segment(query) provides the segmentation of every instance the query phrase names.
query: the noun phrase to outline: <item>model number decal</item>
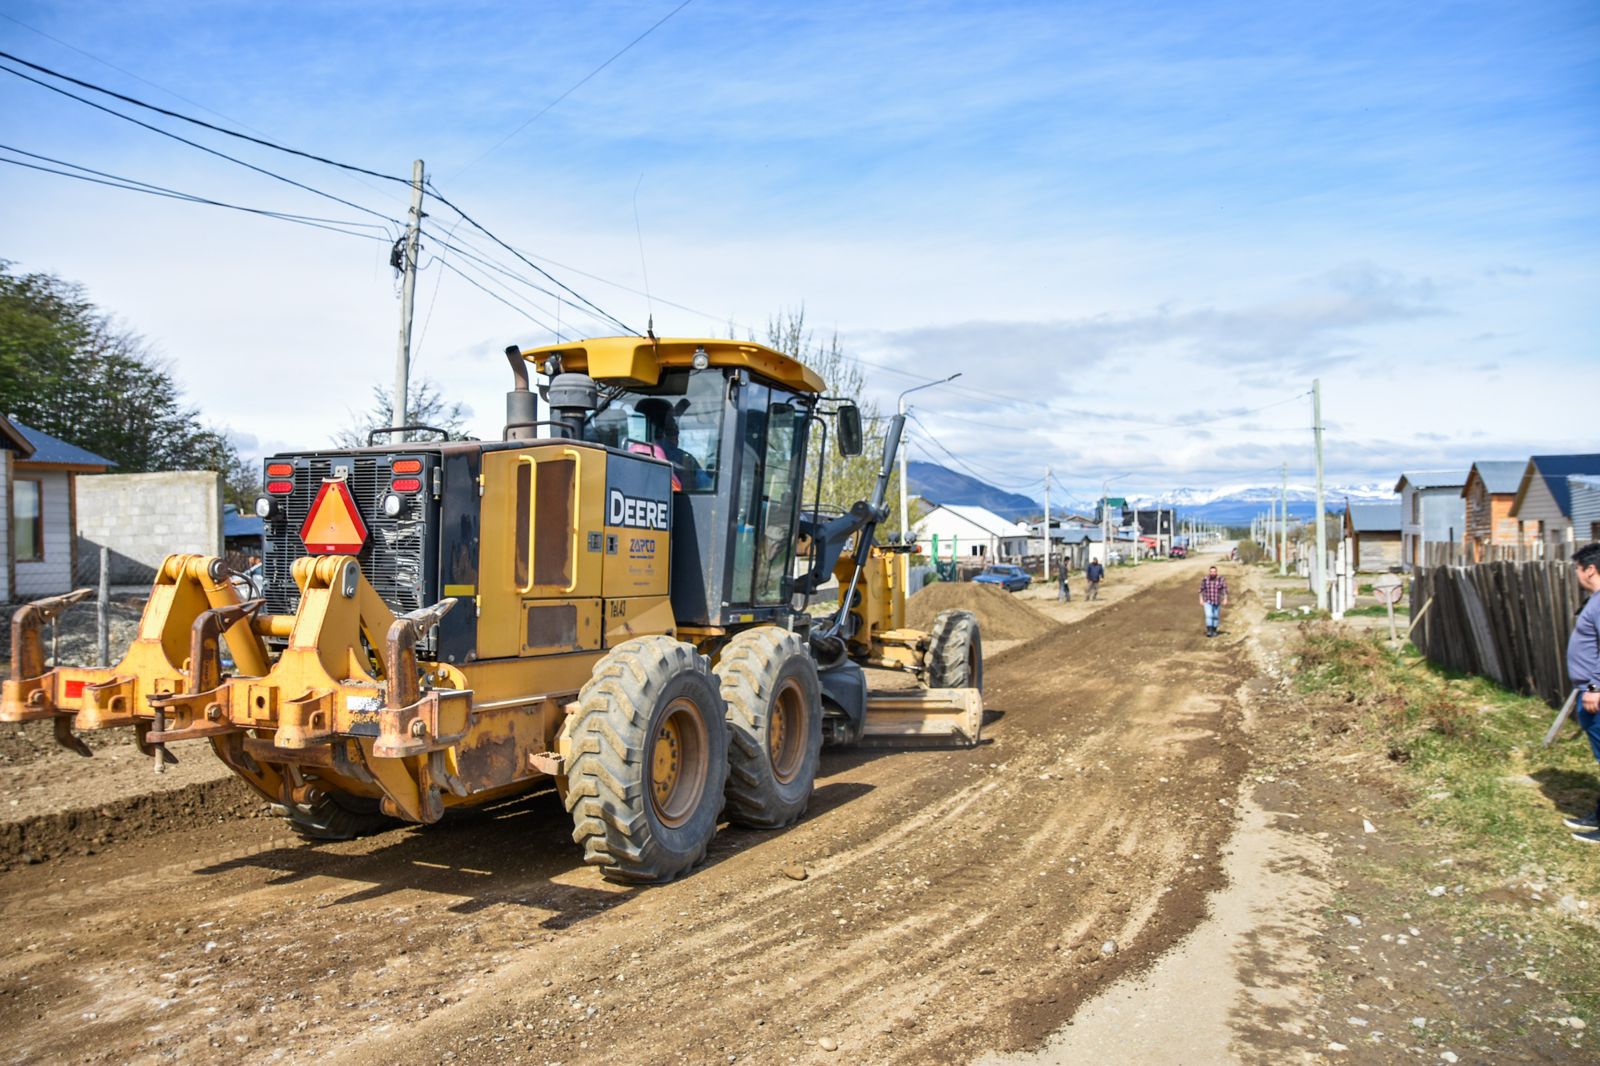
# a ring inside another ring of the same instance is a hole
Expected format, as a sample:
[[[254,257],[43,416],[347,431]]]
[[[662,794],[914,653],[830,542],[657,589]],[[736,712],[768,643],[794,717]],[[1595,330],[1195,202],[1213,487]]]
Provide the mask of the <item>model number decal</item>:
[[[669,527],[668,502],[630,496],[617,489],[611,489],[608,495],[608,525],[666,531]]]
[[[655,550],[655,541],[651,539],[641,538],[630,538],[629,551],[632,554],[653,554]]]

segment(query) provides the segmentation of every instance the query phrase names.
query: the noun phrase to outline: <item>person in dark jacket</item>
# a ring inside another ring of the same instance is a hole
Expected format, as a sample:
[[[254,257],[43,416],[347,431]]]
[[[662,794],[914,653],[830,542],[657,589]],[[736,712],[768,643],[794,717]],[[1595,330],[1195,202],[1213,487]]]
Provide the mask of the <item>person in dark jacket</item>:
[[[1579,613],[1567,649],[1567,669],[1570,682],[1579,692],[1575,718],[1580,728],[1584,731],[1596,760],[1600,762],[1600,543],[1591,543],[1576,551],[1571,558],[1579,584],[1590,594]],[[1600,845],[1600,801],[1593,816],[1575,816],[1564,820],[1575,840]]]
[[[1086,600],[1097,600],[1100,583],[1104,576],[1104,566],[1097,560],[1092,560],[1086,568],[1085,573],[1087,584]]]

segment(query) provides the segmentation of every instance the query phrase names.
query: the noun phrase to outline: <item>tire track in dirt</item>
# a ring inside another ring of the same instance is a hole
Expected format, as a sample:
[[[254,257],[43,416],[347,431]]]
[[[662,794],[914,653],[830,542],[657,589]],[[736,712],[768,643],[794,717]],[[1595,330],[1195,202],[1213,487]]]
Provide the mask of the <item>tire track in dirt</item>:
[[[979,750],[829,753],[811,814],[785,834],[724,830],[706,867],[675,884],[644,890],[611,887],[578,863],[563,814],[549,795],[440,827],[315,848],[289,844],[259,820],[156,835],[132,847],[4,875],[0,885],[19,906],[0,913],[0,1021],[13,1035],[5,1055],[18,1062],[74,1058],[157,1062],[177,1055],[299,1062],[338,1049],[348,1061],[628,1061],[825,1060],[813,1040],[828,1035],[861,1062],[966,1061],[984,1049],[1026,1046],[1056,1028],[1094,987],[1154,957],[1200,920],[1230,823],[1229,798],[1244,766],[1232,696],[1245,668],[1234,649],[1198,636],[1186,573],[991,660],[986,701],[1002,714]],[[782,878],[779,868],[797,860],[810,870],[804,883]],[[1115,939],[1120,950],[1102,958],[1099,944]]]

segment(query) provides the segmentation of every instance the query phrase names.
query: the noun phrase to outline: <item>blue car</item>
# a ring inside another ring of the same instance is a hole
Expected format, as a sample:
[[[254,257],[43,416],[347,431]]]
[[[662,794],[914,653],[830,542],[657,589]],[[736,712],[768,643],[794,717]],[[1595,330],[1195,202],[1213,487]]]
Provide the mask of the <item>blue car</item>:
[[[1026,589],[1031,585],[1031,577],[1020,566],[1000,564],[988,566],[972,580],[976,583],[1002,586],[1006,591],[1014,592]]]

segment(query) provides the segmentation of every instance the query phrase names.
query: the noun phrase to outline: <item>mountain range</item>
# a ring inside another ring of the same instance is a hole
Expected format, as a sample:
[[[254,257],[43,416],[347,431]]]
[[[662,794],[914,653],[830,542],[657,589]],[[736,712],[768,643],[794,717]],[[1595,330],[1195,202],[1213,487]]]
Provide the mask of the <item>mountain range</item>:
[[[1028,496],[999,489],[979,479],[933,463],[910,460],[907,470],[909,490],[930,503],[980,506],[1013,521],[1035,519],[1043,513],[1042,504]],[[1180,518],[1229,525],[1243,525],[1279,503],[1279,485],[1236,484],[1206,489],[1179,489],[1157,495],[1128,496],[1129,503],[1144,508],[1166,507],[1177,509]],[[1396,502],[1397,498],[1386,484],[1325,486],[1325,503],[1330,512],[1343,512],[1345,503]],[[1315,486],[1291,483],[1286,492],[1290,518],[1309,519],[1314,511]]]

